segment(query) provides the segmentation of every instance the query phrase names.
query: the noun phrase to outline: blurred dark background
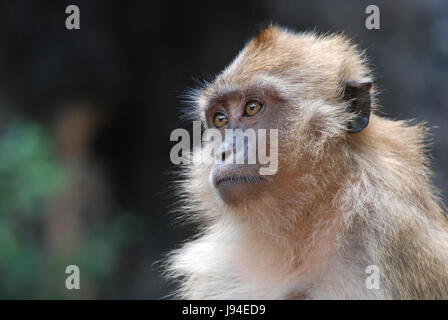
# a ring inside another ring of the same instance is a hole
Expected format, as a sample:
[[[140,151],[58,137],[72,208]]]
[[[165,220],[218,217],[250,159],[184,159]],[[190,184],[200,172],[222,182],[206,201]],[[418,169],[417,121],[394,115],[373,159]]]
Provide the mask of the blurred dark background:
[[[0,0],[0,298],[59,298],[161,299],[171,291],[172,285],[163,281],[154,263],[192,234],[192,228],[174,223],[174,215],[170,213],[174,199],[168,189],[175,169],[169,158],[171,130],[181,127],[191,129],[191,123],[179,121],[180,97],[186,88],[196,86],[195,79],[208,78],[223,69],[238,52],[260,24],[271,21],[298,30],[343,31],[368,51],[382,93],[380,99],[385,115],[398,119],[414,118],[438,127],[433,130],[433,163],[436,184],[447,196],[448,185],[448,2],[443,0],[361,1],[178,1],[128,1],[108,0],[50,1]],[[81,291],[65,290],[65,267],[72,264],[79,265],[81,272]],[[81,13],[81,30],[70,31],[65,28],[65,8],[71,4],[79,5]],[[381,30],[367,30],[365,8],[371,4],[379,5],[381,12]]]

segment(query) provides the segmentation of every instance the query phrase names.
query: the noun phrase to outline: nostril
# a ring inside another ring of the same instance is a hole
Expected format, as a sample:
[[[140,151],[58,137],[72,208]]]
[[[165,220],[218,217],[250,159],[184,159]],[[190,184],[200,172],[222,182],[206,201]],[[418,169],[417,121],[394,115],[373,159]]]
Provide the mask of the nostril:
[[[233,152],[227,148],[224,151],[223,149],[222,156],[222,160],[224,161],[228,160],[229,157],[232,157]]]
[[[232,149],[232,145],[225,143],[224,142],[218,150],[217,149],[215,155],[215,159],[220,162],[224,162],[229,161],[229,158],[231,158],[233,153]]]

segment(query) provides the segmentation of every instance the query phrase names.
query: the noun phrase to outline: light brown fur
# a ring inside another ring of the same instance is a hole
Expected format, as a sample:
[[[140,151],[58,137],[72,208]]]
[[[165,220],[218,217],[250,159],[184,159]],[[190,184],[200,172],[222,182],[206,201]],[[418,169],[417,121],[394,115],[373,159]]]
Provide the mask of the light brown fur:
[[[198,299],[289,299],[293,298],[320,299],[448,299],[448,224],[443,216],[436,191],[431,182],[431,172],[425,152],[425,129],[423,125],[385,119],[374,112],[366,129],[356,134],[347,134],[345,128],[352,115],[346,112],[345,103],[341,99],[346,81],[373,79],[364,55],[343,35],[297,34],[272,25],[252,39],[233,62],[216,79],[197,92],[193,98],[198,117],[204,120],[204,113],[215,101],[231,96],[244,96],[257,89],[281,101],[276,126],[280,130],[279,169],[269,188],[261,190],[255,199],[249,198],[240,205],[232,206],[222,201],[209,182],[210,166],[200,163],[186,168],[186,177],[181,188],[181,195],[185,200],[184,210],[201,223],[201,230],[196,238],[171,254],[167,275],[181,280],[180,297]],[[380,290],[368,290],[365,285],[365,268],[370,265],[378,265],[382,274]],[[377,110],[374,87],[372,93],[372,109]]]

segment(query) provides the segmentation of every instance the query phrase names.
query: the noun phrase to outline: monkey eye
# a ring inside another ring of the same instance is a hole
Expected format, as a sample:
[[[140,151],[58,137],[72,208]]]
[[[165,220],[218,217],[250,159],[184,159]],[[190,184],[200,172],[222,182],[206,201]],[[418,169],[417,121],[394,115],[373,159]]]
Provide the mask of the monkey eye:
[[[227,116],[222,113],[216,113],[215,116],[214,120],[214,124],[217,128],[221,128],[227,124],[228,123],[228,119]]]
[[[261,103],[255,100],[252,100],[248,102],[245,107],[245,114],[250,117],[255,115],[259,113],[262,108],[262,107]]]

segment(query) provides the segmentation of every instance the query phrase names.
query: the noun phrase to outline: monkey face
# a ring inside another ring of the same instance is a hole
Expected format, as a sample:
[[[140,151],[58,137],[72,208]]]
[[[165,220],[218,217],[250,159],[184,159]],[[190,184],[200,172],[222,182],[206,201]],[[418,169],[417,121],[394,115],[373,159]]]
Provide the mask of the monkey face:
[[[317,42],[314,35],[296,35],[277,28],[270,28],[259,36],[251,40],[238,56],[215,80],[193,94],[196,109],[208,127],[222,132],[222,143],[215,149],[213,165],[207,172],[212,188],[225,203],[234,206],[247,205],[248,201],[285,198],[288,189],[299,184],[306,189],[317,180],[327,183],[328,179],[317,179],[315,175],[328,173],[334,176],[341,175],[344,169],[331,165],[338,162],[333,159],[342,155],[350,134],[358,134],[368,126],[371,107],[371,82],[368,76],[368,69],[364,67],[355,47],[342,37],[329,37]],[[265,144],[269,160],[277,162],[278,172],[264,175],[259,172],[265,165],[260,158],[260,142]],[[240,145],[226,138],[226,130],[240,130],[243,135],[252,129],[257,140],[247,140],[248,134]],[[275,154],[270,154],[272,142],[270,135],[272,129],[278,130],[278,145]],[[266,130],[266,140],[258,140],[260,130]],[[256,161],[250,162],[251,151],[256,153]],[[329,50],[334,59],[328,59]],[[244,160],[238,163],[237,158]]]
[[[222,139],[220,145],[213,151],[214,159],[210,175],[212,187],[216,190],[223,201],[230,205],[236,205],[256,199],[268,189],[274,178],[275,174],[264,174],[262,169],[267,161],[261,161],[262,153],[259,147],[260,145],[267,150],[271,150],[272,140],[271,129],[277,129],[276,114],[281,103],[278,99],[261,91],[249,91],[242,93],[232,93],[214,102],[206,112],[206,120],[208,128],[215,128],[221,133]],[[269,161],[277,161],[277,149],[274,153],[269,152]]]

